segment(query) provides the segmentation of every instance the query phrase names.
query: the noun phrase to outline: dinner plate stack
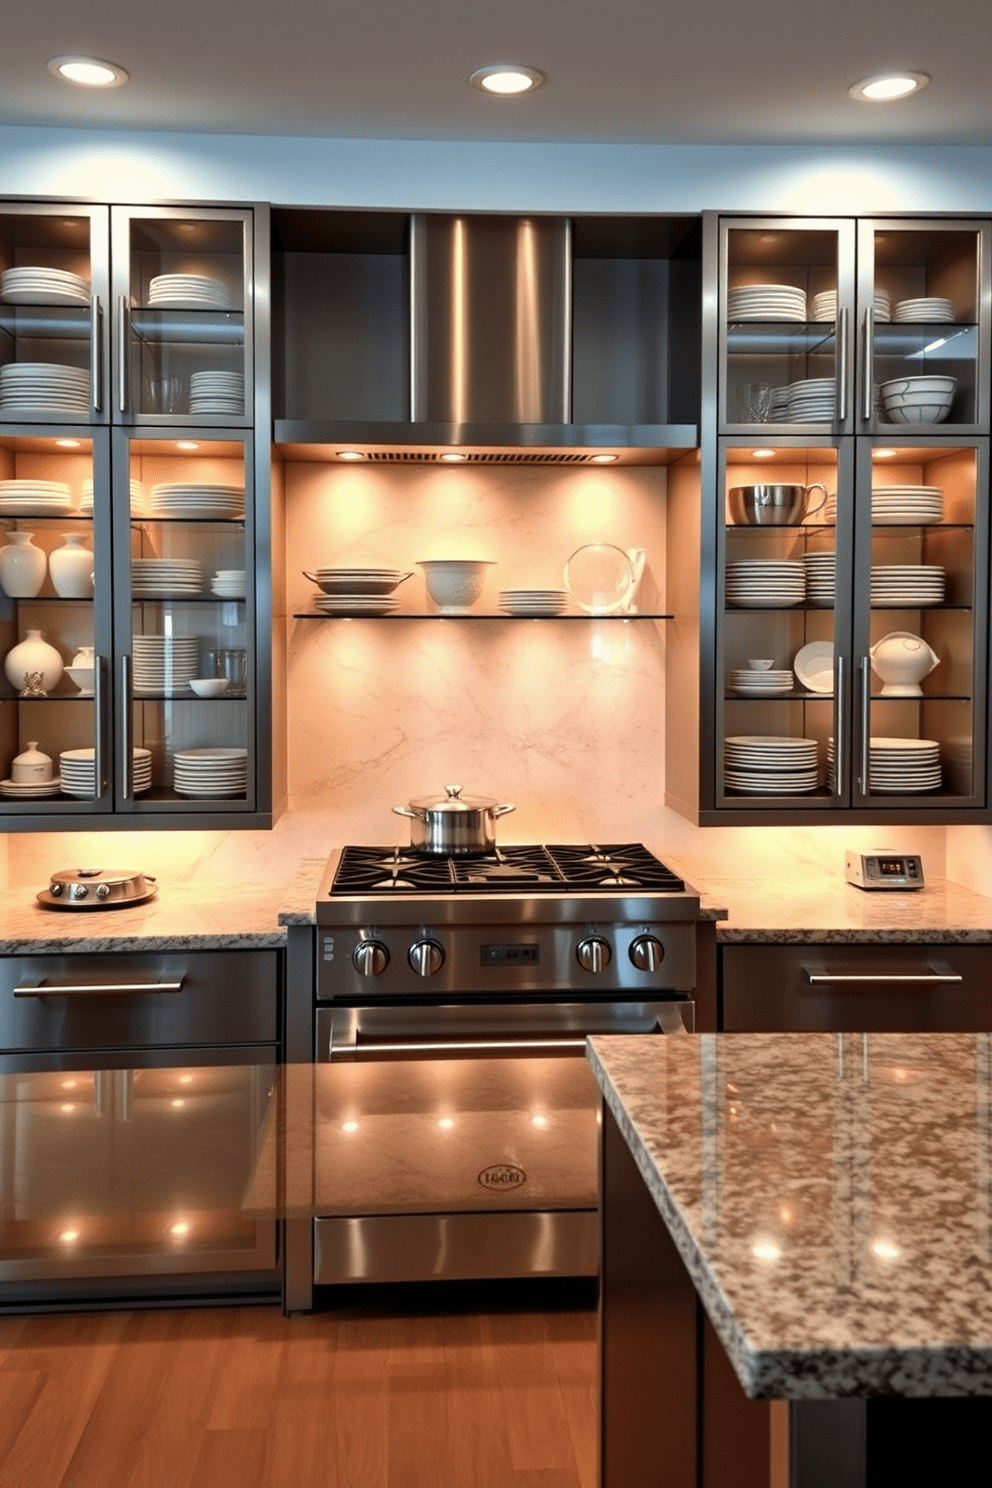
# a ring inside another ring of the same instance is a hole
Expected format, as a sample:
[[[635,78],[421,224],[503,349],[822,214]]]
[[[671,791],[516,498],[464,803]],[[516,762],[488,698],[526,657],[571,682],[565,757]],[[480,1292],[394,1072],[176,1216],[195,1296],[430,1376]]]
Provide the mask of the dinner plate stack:
[[[203,747],[177,750],[174,757],[174,788],[178,794],[190,797],[226,797],[244,795],[247,789],[247,749],[238,747]]]
[[[0,409],[11,414],[34,410],[88,413],[90,404],[90,380],[88,370],[67,365],[37,362],[18,362],[0,366]]]
[[[244,599],[246,595],[246,588],[247,574],[246,570],[217,570],[211,582],[211,591],[214,596],[224,599]]]
[[[134,690],[136,694],[150,695],[163,694],[185,694],[188,682],[198,676],[199,638],[158,635],[136,635],[132,639]]]
[[[815,739],[793,739],[774,736],[735,736],[726,738],[724,748],[724,781],[727,788],[749,794],[800,794],[816,790],[818,783],[818,745]]]
[[[942,566],[917,564],[893,564],[872,567],[870,575],[870,600],[872,607],[913,607],[942,604],[945,597],[945,572]]]
[[[239,519],[244,515],[244,487],[204,483],[173,483],[154,484],[151,489],[150,515],[192,518]]]
[[[942,488],[918,485],[895,485],[872,488],[872,521],[881,525],[923,525],[942,521],[944,514],[944,493]]]
[[[769,422],[787,422],[789,417],[789,399],[790,391],[787,385],[772,388],[770,397]]]
[[[569,599],[567,591],[556,589],[506,589],[499,592],[499,608],[505,613],[511,615],[535,616],[560,614],[567,608]]]
[[[872,736],[869,741],[869,788],[871,793],[900,794],[915,794],[939,789],[943,782],[939,743],[931,740],[906,739]],[[828,742],[827,784],[833,782],[835,749],[832,737]]]
[[[348,617],[379,616],[396,612],[399,608],[399,599],[386,595],[326,594],[319,594],[314,597],[313,604],[318,613]]]
[[[71,510],[71,490],[69,485],[51,480],[11,479],[0,481],[0,515],[56,516],[65,514]]]
[[[728,681],[729,689],[739,695],[753,697],[764,697],[780,695],[791,691],[793,686],[793,674],[791,669],[770,669],[763,671],[746,668],[731,670]]]
[[[48,781],[29,781],[21,782],[8,779],[0,781],[0,796],[16,799],[38,799],[50,797],[58,794],[61,788],[61,778],[57,776]]]
[[[767,284],[733,288],[728,291],[728,319],[734,321],[747,320],[770,321],[806,321],[806,293],[803,289],[788,285]]]
[[[825,553],[809,553],[804,558],[806,585],[806,602],[813,606],[833,607],[835,600],[835,580],[836,556],[834,552]]]
[[[921,297],[904,300],[896,303],[894,319],[898,322],[921,322],[954,323],[954,310],[952,302],[948,298],[936,297]]]
[[[219,371],[200,371],[192,373],[190,379],[190,414],[243,416],[244,410],[244,377],[242,372]]]
[[[409,572],[385,568],[367,567],[326,567],[306,572],[304,576],[317,584],[320,591],[314,598],[314,607],[320,613],[345,616],[382,615],[391,613],[399,608],[399,600],[393,597],[393,591],[410,576]]]
[[[90,300],[90,286],[89,281],[69,271],[44,267],[25,266],[7,269],[0,277],[0,297],[7,303],[18,305],[46,305],[87,306]]]
[[[222,281],[210,276],[191,274],[160,274],[149,281],[148,306],[152,308],[213,310],[231,308],[231,298],[228,286]]]
[[[61,788],[63,793],[80,798],[93,798],[96,794],[95,767],[95,750],[91,747],[63,751],[60,755]],[[143,793],[151,788],[152,780],[151,752],[147,748],[135,747],[132,752],[133,758],[132,774],[134,793]]]
[[[199,596],[203,587],[202,564],[197,560],[169,559],[134,559],[131,566],[132,576],[132,597],[137,598],[159,598]]]
[[[144,514],[146,509],[145,493],[141,481],[131,478],[130,485],[130,508],[133,515]],[[83,483],[82,494],[79,509],[80,514],[91,514],[93,510],[94,481],[88,477]]]
[[[836,385],[834,377],[798,380],[789,385],[788,418],[790,422],[831,422],[834,417],[836,402]]]
[[[728,562],[726,566],[726,602],[736,607],[785,607],[801,603],[805,596],[805,569],[802,561],[751,559]]]
[[[836,320],[837,293],[835,289],[814,294],[811,304],[811,320],[818,322],[832,322]],[[876,322],[888,322],[891,318],[891,301],[887,291],[876,288],[873,299],[874,315]]]

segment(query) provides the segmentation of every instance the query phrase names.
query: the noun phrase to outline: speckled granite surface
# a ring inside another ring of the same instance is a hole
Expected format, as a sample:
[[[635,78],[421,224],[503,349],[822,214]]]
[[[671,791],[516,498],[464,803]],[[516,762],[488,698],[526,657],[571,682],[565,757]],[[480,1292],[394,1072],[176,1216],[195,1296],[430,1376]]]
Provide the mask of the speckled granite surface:
[[[327,857],[319,859],[307,859],[303,861],[292,883],[284,892],[278,917],[280,925],[314,925],[316,896],[319,884],[327,865]]]
[[[804,1399],[886,1393],[910,1396],[992,1394],[992,1035],[736,1035],[659,1038],[594,1038],[589,1056],[599,1083],[746,1391],[752,1396]]]

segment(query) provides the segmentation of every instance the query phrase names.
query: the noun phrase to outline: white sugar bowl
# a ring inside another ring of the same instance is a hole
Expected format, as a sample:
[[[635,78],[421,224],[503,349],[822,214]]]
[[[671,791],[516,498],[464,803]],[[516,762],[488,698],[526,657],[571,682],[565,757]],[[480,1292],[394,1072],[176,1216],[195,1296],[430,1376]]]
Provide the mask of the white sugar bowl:
[[[881,695],[891,697],[913,697],[922,695],[921,681],[939,665],[940,659],[928,644],[917,634],[906,632],[892,632],[880,638],[870,650],[873,669],[882,682]]]
[[[11,767],[11,780],[17,784],[46,783],[53,779],[53,761],[48,755],[38,749],[37,741],[29,741],[27,749],[14,758]]]

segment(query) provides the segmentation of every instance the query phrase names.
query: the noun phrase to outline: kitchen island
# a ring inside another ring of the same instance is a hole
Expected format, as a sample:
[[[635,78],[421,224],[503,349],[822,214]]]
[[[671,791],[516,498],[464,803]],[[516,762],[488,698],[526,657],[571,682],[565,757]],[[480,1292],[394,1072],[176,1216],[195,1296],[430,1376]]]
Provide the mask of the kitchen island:
[[[964,1468],[971,1445],[986,1442],[992,1404],[992,1042],[988,1035],[882,1035],[712,1035],[651,1040],[593,1039],[589,1056],[603,1093],[602,1487],[792,1483],[797,1486],[979,1481]]]

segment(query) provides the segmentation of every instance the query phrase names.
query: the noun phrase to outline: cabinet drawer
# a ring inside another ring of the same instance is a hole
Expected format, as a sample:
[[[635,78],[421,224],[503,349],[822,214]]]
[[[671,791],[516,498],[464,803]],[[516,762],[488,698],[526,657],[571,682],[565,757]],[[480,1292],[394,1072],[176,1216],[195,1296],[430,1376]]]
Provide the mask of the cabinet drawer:
[[[174,952],[131,955],[79,955],[0,958],[0,1048],[7,1050],[83,1049],[188,1045],[274,1043],[278,1037],[279,959],[277,951],[224,952],[188,953]]]
[[[722,951],[721,1027],[727,1031],[844,1032],[923,1032],[992,1031],[992,946],[856,945],[809,944],[781,946],[723,946]]]

